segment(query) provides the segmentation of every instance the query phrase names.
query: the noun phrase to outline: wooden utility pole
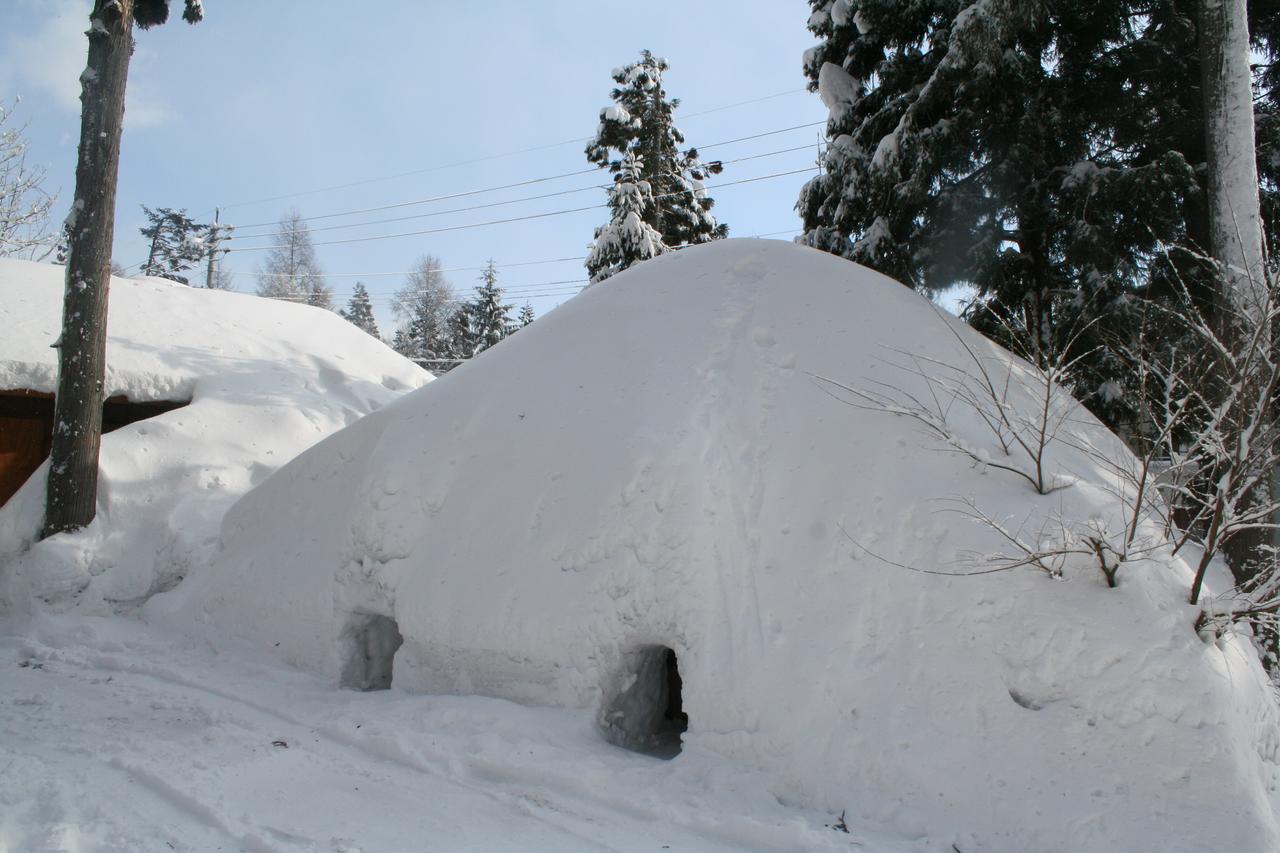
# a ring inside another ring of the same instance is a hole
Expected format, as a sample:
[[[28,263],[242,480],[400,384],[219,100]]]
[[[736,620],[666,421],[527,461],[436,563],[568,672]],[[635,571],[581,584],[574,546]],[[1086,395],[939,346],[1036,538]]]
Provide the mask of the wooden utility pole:
[[[134,0],[95,0],[90,17],[88,63],[81,77],[82,123],[77,162],[75,199],[68,223],[68,245],[62,333],[59,342],[59,372],[43,532],[44,537],[87,525],[95,517],[104,386],[108,290],[120,145],[128,67],[133,46]]]

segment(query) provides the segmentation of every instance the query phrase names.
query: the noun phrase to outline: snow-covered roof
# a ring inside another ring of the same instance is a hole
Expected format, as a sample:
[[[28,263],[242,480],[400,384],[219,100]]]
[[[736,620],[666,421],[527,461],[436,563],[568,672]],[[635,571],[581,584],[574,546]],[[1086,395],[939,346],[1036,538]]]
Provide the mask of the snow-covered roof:
[[[84,590],[111,601],[134,600],[175,581],[198,559],[195,553],[214,546],[222,512],[250,487],[320,439],[430,380],[429,374],[331,312],[236,293],[196,289],[162,279],[112,278],[109,303],[106,394],[127,396],[131,401],[190,401],[190,405],[112,432],[102,442],[99,518],[86,531],[61,537],[29,556],[40,568],[31,574],[36,592],[49,599]],[[58,355],[51,346],[60,334],[63,285],[62,267],[0,258],[0,390],[55,391]],[[44,467],[0,511],[0,561],[23,548],[35,536],[43,508]]]
[[[1114,590],[1087,560],[1066,561],[1058,578],[1031,568],[948,578],[958,553],[991,554],[1005,547],[992,527],[950,510],[971,502],[1003,523],[1034,531],[1058,515],[1116,524],[1108,470],[1074,444],[1120,447],[1084,410],[1073,411],[1047,461],[1074,485],[1042,497],[1016,476],[973,461],[999,452],[992,435],[958,405],[952,415],[974,453],[955,453],[909,421],[851,405],[813,374],[860,386],[925,394],[915,370],[966,364],[971,352],[1012,372],[1016,389],[1026,366],[894,281],[827,254],[784,243],[743,239],[696,247],[647,262],[594,287],[454,372],[319,443],[257,487],[228,512],[215,561],[145,607],[149,619],[220,637],[239,636],[266,654],[338,678],[352,663],[351,627],[374,616],[393,620],[404,642],[394,656],[393,685],[413,691],[472,694],[596,711],[607,729],[615,702],[634,682],[637,650],[664,645],[677,654],[689,727],[677,765],[696,769],[706,755],[741,762],[772,775],[777,798],[846,814],[849,822],[971,850],[1078,850],[1167,849],[1266,849],[1279,839],[1268,792],[1275,774],[1275,705],[1255,656],[1237,637],[1202,643],[1185,599],[1190,572],[1179,560],[1127,563]]]

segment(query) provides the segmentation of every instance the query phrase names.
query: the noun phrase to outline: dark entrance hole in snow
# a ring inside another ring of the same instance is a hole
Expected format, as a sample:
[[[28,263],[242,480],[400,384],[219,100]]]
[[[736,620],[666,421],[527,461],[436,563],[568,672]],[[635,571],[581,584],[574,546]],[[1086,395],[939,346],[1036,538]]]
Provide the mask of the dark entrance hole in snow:
[[[644,646],[626,658],[615,695],[606,699],[600,719],[602,729],[607,740],[627,749],[664,758],[674,758],[681,751],[681,735],[687,730],[688,718],[683,709],[682,691],[683,685],[675,652],[667,646]]]
[[[345,661],[340,680],[342,687],[365,691],[390,689],[392,682],[394,654],[404,642],[394,619],[382,615],[358,614],[351,619],[343,633],[342,641],[344,647]]]

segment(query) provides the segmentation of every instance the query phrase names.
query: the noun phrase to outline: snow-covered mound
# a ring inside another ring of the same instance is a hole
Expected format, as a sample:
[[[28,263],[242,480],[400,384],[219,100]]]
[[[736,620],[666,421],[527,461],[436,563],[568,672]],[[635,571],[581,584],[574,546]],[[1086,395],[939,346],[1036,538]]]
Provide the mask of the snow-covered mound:
[[[1235,636],[1207,644],[1194,634],[1186,565],[1170,560],[1127,563],[1114,590],[1088,560],[1067,561],[1060,579],[1032,568],[948,578],[957,553],[1008,553],[996,530],[949,509],[970,504],[1013,530],[1034,531],[1058,515],[1115,527],[1113,481],[1082,444],[1122,451],[1083,410],[1070,416],[1046,461],[1063,488],[1042,497],[1023,479],[994,467],[1000,452],[992,433],[959,404],[949,412],[961,440],[994,464],[978,467],[905,419],[850,405],[811,374],[924,396],[928,388],[903,365],[929,371],[970,363],[964,347],[1012,372],[1015,399],[1026,370],[1003,351],[883,276],[823,253],[774,241],[726,241],[660,257],[596,286],[477,359],[318,444],[253,490],[227,514],[216,561],[146,607],[148,618],[214,637],[241,636],[260,650],[350,685],[489,696],[594,711],[604,732],[622,742],[673,686],[652,674],[666,648],[675,652],[688,728],[677,766],[731,760],[769,773],[779,801],[845,812],[849,825],[919,839],[922,851],[1267,850],[1280,844],[1271,797],[1278,740],[1273,700],[1253,651]]]
[[[85,530],[51,538],[17,557],[36,537],[42,517],[47,461],[0,511],[0,585],[15,604],[29,594],[47,600],[128,603],[171,585],[211,553],[226,509],[253,485],[317,441],[431,379],[429,374],[331,312],[235,293],[194,289],[164,279],[112,279],[109,305],[106,396],[124,395],[131,401],[190,401],[190,405],[124,427],[104,436],[101,453],[98,518]],[[56,391],[57,354],[51,346],[60,334],[63,286],[63,268],[11,259],[0,264],[0,390]]]

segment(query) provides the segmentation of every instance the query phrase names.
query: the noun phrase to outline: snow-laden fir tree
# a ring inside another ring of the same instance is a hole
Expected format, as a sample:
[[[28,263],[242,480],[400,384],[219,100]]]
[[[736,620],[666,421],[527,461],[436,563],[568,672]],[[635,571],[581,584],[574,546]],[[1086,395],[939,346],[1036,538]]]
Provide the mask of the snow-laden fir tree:
[[[341,316],[376,339],[380,339],[380,333],[375,320],[372,306],[368,292],[363,283],[357,282],[349,299],[347,307],[339,312]]]
[[[497,284],[497,272],[494,263],[491,259],[481,274],[481,283],[469,305],[468,319],[470,326],[470,337],[474,345],[473,354],[477,354],[482,351],[497,344],[513,330],[509,315],[512,305],[502,302],[503,290]]]
[[[273,245],[268,251],[258,270],[258,295],[307,304],[328,309],[332,309],[332,290],[324,283],[308,226],[298,210],[292,208],[279,220],[276,231],[272,236]]]
[[[519,313],[517,320],[517,328],[524,328],[531,324],[535,318],[534,310],[530,302],[526,301]]]
[[[153,210],[143,205],[142,209],[148,224],[140,228],[140,232],[149,242],[148,257],[141,270],[141,275],[162,277],[189,285],[185,272],[205,257],[208,248],[206,240],[211,228],[210,224],[197,222],[188,216],[185,209],[175,210],[162,207]]]
[[[1186,0],[1100,0],[1082,5],[958,0],[811,0],[810,30],[822,41],[805,55],[804,71],[830,111],[821,173],[803,188],[797,207],[805,223],[803,242],[873,267],[918,288],[936,292],[962,282],[978,291],[970,321],[1032,359],[1068,346],[1084,358],[1073,362],[1073,391],[1113,425],[1133,417],[1125,404],[1133,379],[1100,342],[1129,335],[1136,324],[1134,295],[1161,292],[1175,274],[1208,302],[1213,288],[1197,253],[1207,249],[1204,128],[1195,4]],[[1264,189],[1275,187],[1280,158],[1260,155]],[[1259,134],[1271,136],[1258,150],[1277,150],[1276,122],[1259,121]],[[1264,34],[1277,28],[1275,11],[1268,11]],[[1269,56],[1270,40],[1265,35],[1254,46]],[[1272,97],[1264,90],[1263,111],[1271,111]],[[1164,255],[1168,245],[1189,249]]]
[[[10,106],[0,103],[0,257],[10,256],[42,259],[53,253],[58,241],[56,233],[49,228],[48,215],[57,197],[42,189],[46,173],[43,168],[29,166],[25,159],[27,146],[24,127],[11,124],[15,104]]]
[[[392,309],[402,324],[393,341],[393,348],[408,358],[430,362],[452,357],[450,321],[456,302],[452,286],[442,273],[439,259],[430,255],[419,258],[403,285],[396,293],[392,302]],[[440,365],[429,362],[427,368],[437,372]]]
[[[463,301],[454,303],[445,321],[445,339],[440,362],[431,368],[439,372],[446,372],[473,357],[478,351],[478,343],[473,331],[472,316],[472,303]]]
[[[644,209],[643,221],[660,234],[663,245],[673,249],[727,236],[727,226],[718,223],[711,211],[715,203],[704,191],[703,182],[709,175],[721,173],[720,162],[702,163],[695,148],[681,149],[686,139],[674,124],[673,113],[679,103],[678,99],[668,99],[661,79],[668,66],[665,60],[645,50],[640,60],[613,71],[612,76],[617,86],[610,92],[614,104],[601,110],[596,137],[587,145],[586,154],[589,161],[618,175],[631,155],[640,170],[637,180],[648,182],[653,202]]]
[[[635,264],[666,252],[668,248],[657,229],[647,221],[646,214],[655,206],[651,184],[643,178],[643,161],[635,153],[628,153],[614,179],[614,183],[609,192],[610,221],[597,230],[585,264],[590,276],[591,283],[599,282]]]

